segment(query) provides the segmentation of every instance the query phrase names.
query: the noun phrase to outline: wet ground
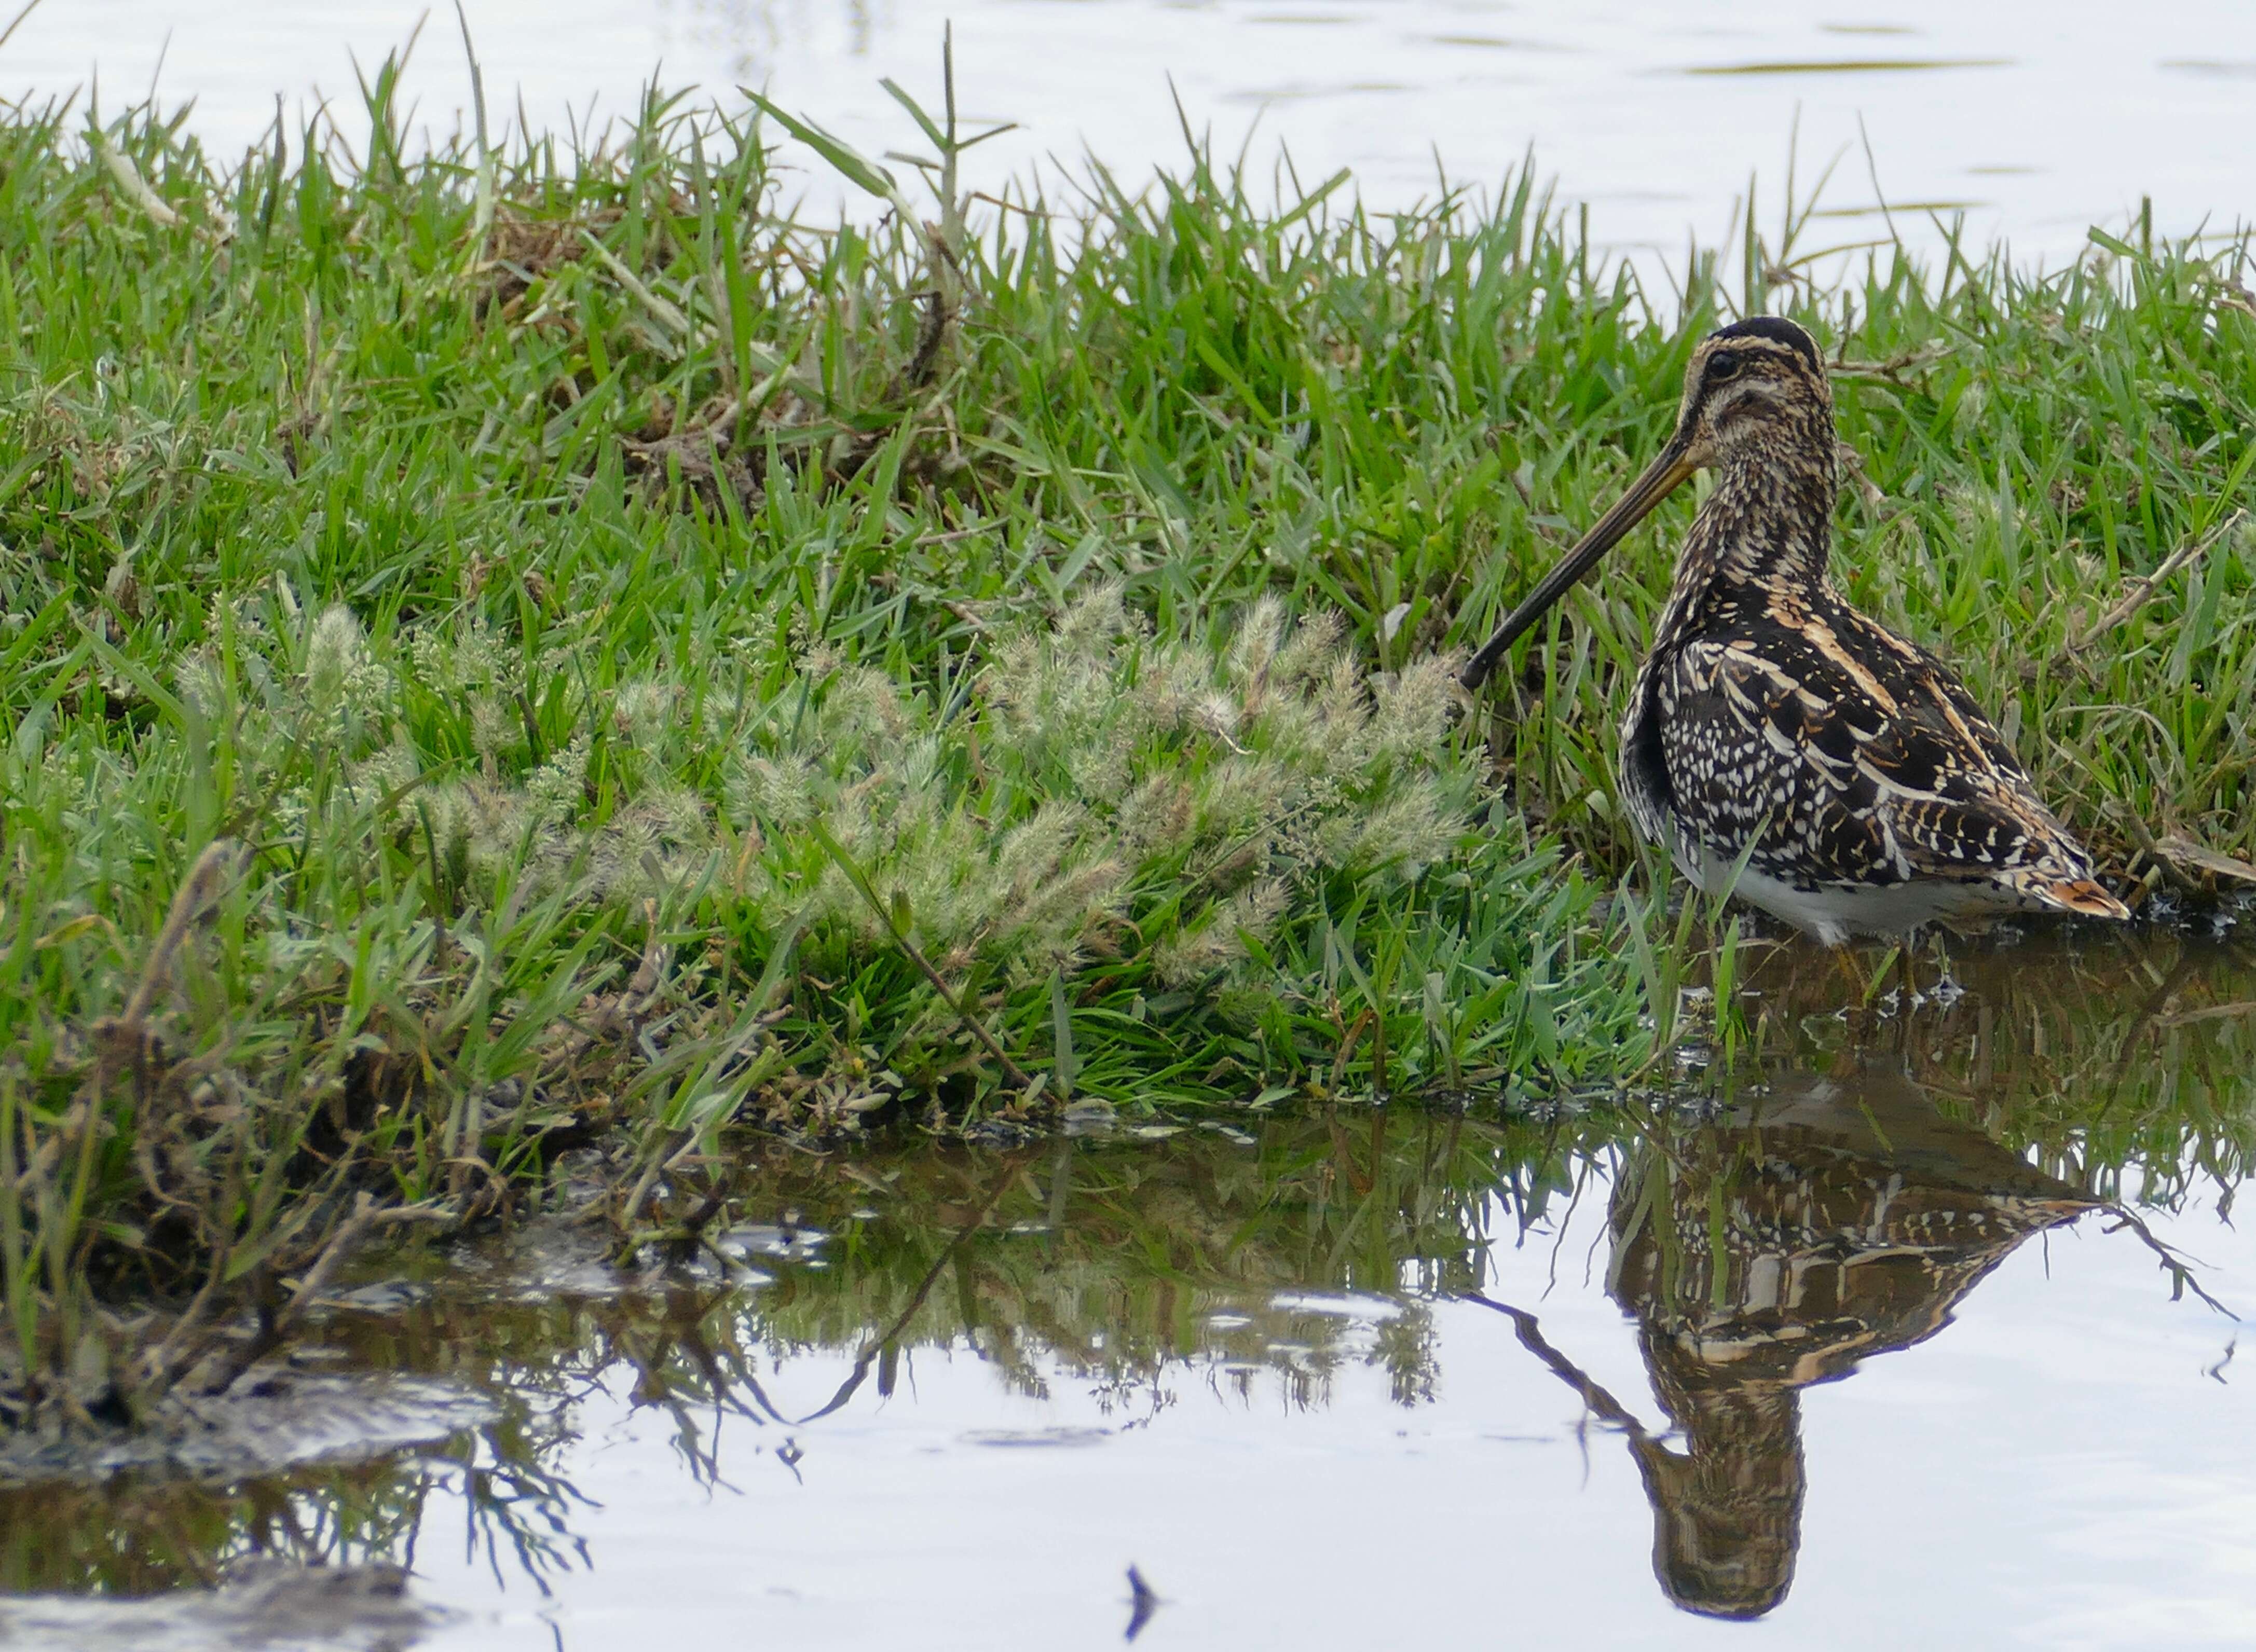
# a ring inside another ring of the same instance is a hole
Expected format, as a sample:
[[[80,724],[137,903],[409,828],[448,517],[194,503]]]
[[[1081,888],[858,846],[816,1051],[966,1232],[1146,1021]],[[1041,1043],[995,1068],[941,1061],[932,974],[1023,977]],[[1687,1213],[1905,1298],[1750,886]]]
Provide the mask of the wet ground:
[[[1434,196],[1441,171],[1459,186],[1491,187],[1532,149],[1568,202],[1589,202],[1597,246],[1638,251],[1649,278],[1681,278],[1687,238],[1734,245],[1733,208],[1758,172],[1760,221],[1774,243],[1797,130],[1801,193],[1834,160],[1840,169],[1797,246],[1804,253],[1896,232],[1932,254],[1943,222],[1964,212],[1970,246],[2008,238],[2020,257],[2059,264],[2083,252],[2090,223],[2118,228],[2152,195],[2158,231],[2229,231],[2248,218],[2256,12],[2239,0],[2188,0],[2127,15],[2112,0],[2021,0],[1977,6],[1926,0],[1845,6],[1814,0],[1737,0],[1731,6],[1611,0],[1536,5],[1498,0],[468,0],[497,125],[522,111],[542,131],[560,134],[631,111],[652,76],[741,108],[736,87],[764,87],[874,154],[922,147],[908,118],[878,84],[888,76],[936,106],[941,32],[952,21],[964,115],[1021,129],[972,153],[969,182],[990,191],[1047,163],[1095,154],[1132,186],[1157,163],[1181,165],[1184,115],[1229,158],[1244,150],[1265,180],[1281,144],[1309,185],[1350,165],[1367,200],[1389,207]],[[61,93],[96,79],[106,113],[155,92],[168,109],[194,100],[191,124],[224,158],[261,141],[282,95],[295,121],[324,94],[349,138],[365,134],[354,64],[369,70],[427,18],[407,84],[415,126],[452,130],[471,99],[454,11],[418,0],[48,0],[0,50],[0,89]],[[826,215],[841,197],[819,169],[802,184]]]
[[[295,1375],[328,1384],[334,1453],[319,1466],[231,1481],[212,1454],[101,1486],[53,1481],[0,1494],[0,1578],[9,1590],[96,1599],[0,1599],[0,1646],[230,1646],[263,1622],[279,1645],[598,1648],[663,1642],[836,1647],[1364,1647],[1533,1639],[1569,1646],[2020,1644],[2144,1647],[2256,1642],[2256,1394],[2228,1312],[2256,1302],[2256,1244],[2228,1220],[2256,1130],[2256,953],[2224,934],[2050,937],[1921,959],[1913,995],[1799,946],[1765,959],[1744,1002],[1754,1056],[1687,1050],[1680,1080],[1620,1105],[1394,1107],[1285,1120],[1248,1113],[1174,1131],[1114,1128],[994,1151],[879,1146],[825,1158],[768,1147],[744,1221],[695,1262],[614,1271],[594,1230],[550,1220],[448,1254],[396,1257],[336,1298]],[[403,1370],[439,1397],[426,1444],[358,1451],[335,1385]],[[364,1568],[306,1578],[273,1561]],[[271,1564],[215,1594],[248,1556]]]

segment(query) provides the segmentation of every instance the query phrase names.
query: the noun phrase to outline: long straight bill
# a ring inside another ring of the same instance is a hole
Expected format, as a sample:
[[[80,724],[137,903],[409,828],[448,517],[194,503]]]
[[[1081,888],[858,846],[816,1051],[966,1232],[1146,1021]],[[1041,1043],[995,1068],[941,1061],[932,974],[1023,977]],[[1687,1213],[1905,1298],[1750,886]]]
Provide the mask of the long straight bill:
[[[1688,458],[1689,442],[1674,438],[1623,496],[1529,594],[1467,664],[1459,679],[1468,691],[1478,691],[1514,643],[1593,569],[1598,560],[1696,469]]]

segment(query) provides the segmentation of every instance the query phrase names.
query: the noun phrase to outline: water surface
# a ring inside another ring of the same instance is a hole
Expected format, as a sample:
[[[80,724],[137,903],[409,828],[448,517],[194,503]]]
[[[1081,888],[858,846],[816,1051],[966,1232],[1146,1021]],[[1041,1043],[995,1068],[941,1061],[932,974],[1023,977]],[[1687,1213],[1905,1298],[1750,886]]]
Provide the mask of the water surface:
[[[1763,1053],[1730,1072],[1688,1048],[1682,1081],[1619,1105],[1394,1107],[1286,1120],[1244,1113],[1171,1133],[1115,1128],[996,1149],[878,1145],[826,1156],[757,1146],[745,1213],[713,1257],[614,1271],[594,1228],[553,1218],[442,1255],[398,1258],[340,1299],[309,1361],[322,1371],[403,1367],[491,1396],[497,1419],[440,1446],[234,1485],[169,1481],[0,1494],[9,1585],[152,1598],[249,1553],[410,1566],[410,1598],[453,1609],[429,1646],[1117,1646],[1132,1624],[1131,1565],[1156,1593],[1139,1647],[1351,1647],[1537,1639],[1572,1646],[2244,1645],[2256,1640],[2256,1416],[2231,1318],[2175,1287],[2149,1236],[2199,1261],[2192,1280],[2230,1309],[2256,1299],[2256,1246],[2226,1220],[2246,1166],[2256,1079],[2256,966],[2223,934],[2048,935],[1921,960],[1913,1000],[1823,953],[1791,946],[1762,961],[1746,1006]],[[140,1645],[111,1631],[39,1644]]]
[[[871,152],[918,147],[913,126],[877,83],[888,75],[937,106],[939,38],[952,18],[966,117],[1016,121],[1022,129],[976,153],[972,181],[991,189],[1050,160],[1094,154],[1131,182],[1183,157],[1182,116],[1266,172],[1283,144],[1309,184],[1350,165],[1369,200],[1394,206],[1434,194],[1442,173],[1463,186],[1492,186],[1532,148],[1568,200],[1589,203],[1600,246],[1643,251],[1654,278],[1692,235],[1718,244],[1756,172],[1759,220],[1775,244],[1792,157],[1801,194],[1837,159],[1834,182],[1797,244],[1806,253],[1894,231],[1928,249],[1962,212],[1973,245],[2005,237],[2027,259],[2074,257],[2092,222],[2119,227],[2150,195],[2161,232],[2225,231],[2256,214],[2256,126],[2246,116],[2256,74],[2256,10],[2234,0],[2196,0],[2129,13],[2106,0],[2013,0],[1981,6],[1909,0],[1848,9],[1826,0],[1586,0],[1548,5],[1469,0],[857,0],[839,7],[798,0],[468,0],[496,115],[558,132],[630,111],[652,76],[740,108],[739,85],[763,85]],[[260,139],[282,97],[297,115],[326,96],[348,133],[362,131],[354,64],[370,68],[429,12],[409,83],[420,125],[449,130],[470,102],[465,62],[451,11],[415,0],[242,0],[221,9],[176,0],[47,0],[0,53],[0,88],[54,94],[96,81],[105,110],[156,94],[168,108],[194,100],[193,125],[225,154]],[[807,187],[827,212],[838,200],[829,179],[810,174]]]

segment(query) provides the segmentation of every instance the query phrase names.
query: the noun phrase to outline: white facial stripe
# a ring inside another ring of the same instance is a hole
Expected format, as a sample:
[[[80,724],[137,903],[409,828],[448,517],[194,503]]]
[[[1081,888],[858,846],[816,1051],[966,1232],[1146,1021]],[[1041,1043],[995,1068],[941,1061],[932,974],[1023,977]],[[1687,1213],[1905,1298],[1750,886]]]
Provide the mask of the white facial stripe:
[[[1744,402],[1759,401],[1775,406],[1784,402],[1781,387],[1766,376],[1743,376],[1729,383],[1709,404],[1709,417],[1711,423],[1719,425],[1727,420]]]

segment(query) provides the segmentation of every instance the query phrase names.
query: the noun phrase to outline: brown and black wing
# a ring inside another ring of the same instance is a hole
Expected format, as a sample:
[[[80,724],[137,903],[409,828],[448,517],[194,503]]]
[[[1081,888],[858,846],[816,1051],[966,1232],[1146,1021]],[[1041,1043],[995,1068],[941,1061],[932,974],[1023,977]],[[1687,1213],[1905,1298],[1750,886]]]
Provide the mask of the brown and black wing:
[[[1943,665],[1844,606],[1802,626],[1753,623],[1679,643],[1660,690],[1673,702],[1660,721],[1665,763],[1681,820],[1710,852],[1734,860],[1757,838],[1749,864],[1802,888],[1846,884],[1879,887],[1921,879],[1960,878],[2020,885],[2027,876],[2063,882],[2090,880],[2089,863],[2039,800],[2009,747]]]
[[[1695,639],[1675,648],[1660,680],[1659,745],[1678,825],[1711,854],[1735,863],[1744,853],[1751,868],[1799,887],[1898,881],[1885,835],[1874,814],[1879,790],[1857,765],[1859,735],[1840,708],[1745,636]]]
[[[1953,671],[1938,659],[1843,604],[1832,622],[1843,650],[1873,663],[1893,710],[1879,733],[1864,745],[1861,761],[1880,783],[1883,810],[1915,875],[1992,878],[2055,903],[2122,917],[2122,909],[2095,883],[2087,855],[2040,798],[2017,756]],[[2087,885],[2101,897],[2096,905],[2085,902],[2071,884]]]

